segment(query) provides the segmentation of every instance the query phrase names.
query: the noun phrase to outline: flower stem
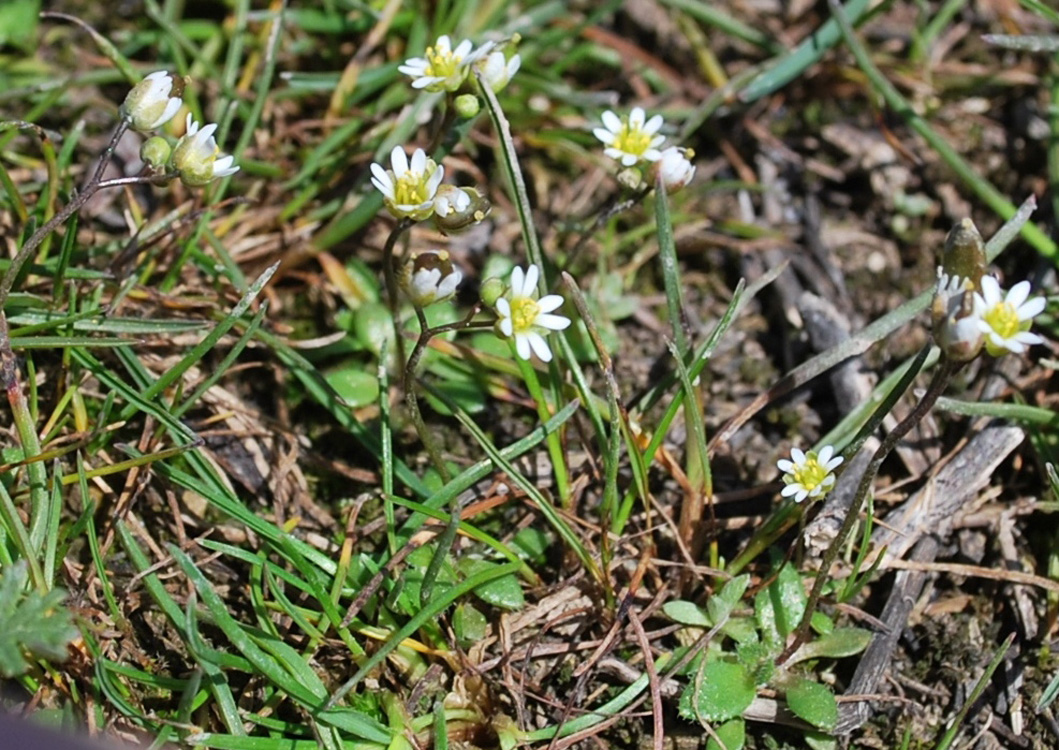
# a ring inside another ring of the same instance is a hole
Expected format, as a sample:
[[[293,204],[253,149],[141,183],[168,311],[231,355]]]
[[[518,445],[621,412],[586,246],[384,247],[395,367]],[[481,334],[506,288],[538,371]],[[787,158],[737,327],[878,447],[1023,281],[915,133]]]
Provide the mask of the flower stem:
[[[944,391],[952,376],[961,365],[945,357],[934,376],[926,393],[909,414],[892,430],[885,437],[866,468],[840,530],[823,557],[802,618],[794,634],[794,638],[775,662],[780,665],[788,660],[807,639],[812,616],[819,602],[832,565],[859,517],[861,509],[873,486],[875,478],[883,462],[901,439],[927,414]]]
[[[383,249],[383,270],[388,303],[392,318],[399,361],[405,361],[405,347],[399,319],[399,295],[395,268],[393,258],[395,246],[401,235],[415,223],[410,218],[402,218],[393,229],[387,239]]]
[[[415,379],[415,373],[422,355],[425,351],[430,339],[436,333],[429,326],[422,308],[416,306],[415,310],[420,326],[420,335],[407,362],[404,372],[403,385],[405,400],[415,428],[435,467],[444,482],[449,482],[450,475],[432,434],[423,420],[418,402]]]

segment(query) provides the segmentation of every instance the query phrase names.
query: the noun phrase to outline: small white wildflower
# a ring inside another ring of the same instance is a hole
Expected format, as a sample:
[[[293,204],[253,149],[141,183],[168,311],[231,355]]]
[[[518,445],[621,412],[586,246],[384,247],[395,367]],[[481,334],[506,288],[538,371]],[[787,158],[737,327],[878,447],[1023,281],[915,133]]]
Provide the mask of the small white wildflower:
[[[935,341],[948,358],[958,362],[968,362],[978,355],[984,342],[984,337],[979,327],[979,320],[974,303],[974,285],[970,280],[946,273],[940,265],[937,269],[938,280],[932,307]]]
[[[450,39],[447,35],[441,35],[433,46],[427,48],[424,57],[410,58],[397,68],[400,72],[412,78],[412,87],[429,91],[456,91],[465,80],[469,70],[469,66],[489,53],[493,47],[493,43],[487,43],[475,50],[470,40],[464,40],[453,50]]]
[[[402,289],[413,303],[420,308],[451,298],[462,279],[462,273],[452,263],[448,252],[443,250],[432,250],[419,253],[403,266],[398,276],[398,280]]]
[[[604,127],[594,129],[593,133],[606,147],[604,151],[606,155],[619,161],[624,167],[630,167],[640,161],[655,162],[663,156],[659,148],[666,138],[657,134],[663,124],[662,115],[656,115],[647,121],[644,109],[636,106],[626,118],[620,118],[612,111],[604,111],[601,117]]]
[[[981,293],[975,292],[974,305],[979,329],[986,337],[986,349],[992,356],[999,356],[1007,352],[1021,354],[1031,345],[1038,344],[1044,341],[1040,336],[1029,331],[1032,319],[1043,311],[1046,303],[1043,296],[1028,300],[1031,287],[1028,281],[1019,282],[1004,295],[998,281],[993,276],[983,276],[981,283]]]
[[[793,497],[796,502],[801,502],[807,498],[822,498],[835,484],[836,478],[833,472],[844,460],[842,456],[834,456],[834,448],[830,445],[826,445],[818,453],[814,451],[804,452],[797,448],[791,449],[791,460],[782,459],[777,462],[778,469],[784,473],[783,480],[785,486],[780,494],[785,497]]]
[[[444,168],[428,158],[422,149],[416,149],[409,161],[402,147],[396,145],[391,153],[392,170],[387,170],[377,163],[371,164],[372,184],[383,194],[385,203],[391,214],[398,218],[408,217],[418,221],[428,218],[434,212],[434,200],[444,175]]]
[[[667,193],[675,193],[687,185],[693,177],[696,169],[690,160],[694,157],[694,150],[676,147],[669,147],[661,152],[661,157],[654,165],[655,179],[660,179],[663,187]]]
[[[521,60],[517,52],[509,60],[503,51],[498,50],[492,52],[478,62],[477,67],[481,73],[482,81],[496,94],[508,85],[511,79],[520,68]]]
[[[203,186],[215,179],[228,176],[238,171],[240,167],[233,165],[234,157],[230,155],[221,155],[215,139],[213,135],[218,126],[214,123],[201,127],[188,113],[186,121],[186,132],[173,149],[172,162],[182,182],[189,186],[196,187]]]
[[[128,93],[121,108],[121,114],[128,122],[131,129],[140,132],[150,132],[169,121],[175,115],[182,105],[183,79],[177,78],[165,71],[156,71],[147,76]]]
[[[552,360],[552,354],[544,336],[550,331],[562,331],[571,324],[570,318],[552,313],[563,304],[563,296],[551,294],[537,300],[537,283],[540,271],[536,264],[530,264],[524,273],[520,266],[513,269],[507,294],[496,299],[496,309],[499,316],[498,327],[504,338],[514,338],[518,356],[527,361],[534,352],[544,363]]]

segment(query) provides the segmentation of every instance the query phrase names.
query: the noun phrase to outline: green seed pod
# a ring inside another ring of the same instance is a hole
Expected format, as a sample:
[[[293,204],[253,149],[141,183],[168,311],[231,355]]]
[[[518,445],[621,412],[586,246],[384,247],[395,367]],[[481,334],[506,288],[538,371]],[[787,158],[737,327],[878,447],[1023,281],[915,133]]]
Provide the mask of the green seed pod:
[[[965,217],[947,234],[941,262],[942,271],[950,277],[970,280],[974,290],[981,290],[981,279],[986,269],[986,259],[982,237],[971,219]]]

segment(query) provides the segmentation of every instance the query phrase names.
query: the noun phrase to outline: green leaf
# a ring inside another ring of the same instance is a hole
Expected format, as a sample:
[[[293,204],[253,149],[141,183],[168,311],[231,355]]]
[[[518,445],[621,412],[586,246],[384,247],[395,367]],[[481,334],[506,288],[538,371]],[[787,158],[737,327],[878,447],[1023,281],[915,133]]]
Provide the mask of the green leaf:
[[[807,599],[801,577],[793,566],[785,562],[770,585],[758,592],[755,601],[755,613],[764,641],[775,643],[783,643],[800,621],[804,613]]]
[[[786,698],[789,708],[794,714],[816,727],[826,731],[832,731],[837,724],[838,714],[837,703],[833,694],[829,688],[822,684],[803,678],[799,678],[786,690]]]
[[[707,601],[707,609],[712,623],[717,624],[729,618],[732,612],[740,603],[749,583],[750,578],[748,574],[743,574],[728,581],[721,590]]]
[[[40,10],[40,0],[6,0],[0,7],[0,46],[7,44],[15,46],[26,52],[32,52],[36,50],[38,45],[37,30],[37,21]]]
[[[740,716],[752,702],[756,694],[754,682],[746,668],[741,664],[718,659],[706,663],[701,675],[696,675],[684,691],[680,700],[680,713],[687,718],[704,720],[710,722],[726,721]]]
[[[73,623],[71,614],[61,603],[67,594],[63,589],[55,589],[43,594],[35,590],[24,593],[28,575],[26,562],[21,560],[5,570],[0,583],[0,674],[7,678],[22,674],[30,669],[31,661],[38,659],[61,661],[66,659],[68,645],[79,636],[79,631]]]
[[[737,718],[729,721],[714,728],[716,734],[723,744],[723,750],[741,750],[745,743],[745,721],[741,718]],[[722,746],[711,737],[707,741],[706,750],[722,750]]]
[[[457,639],[462,647],[467,647],[485,638],[488,633],[488,622],[484,614],[470,604],[458,604],[454,612],[452,623]]]
[[[682,600],[674,600],[664,604],[662,608],[664,613],[675,622],[684,625],[706,628],[710,627],[711,621],[701,608],[691,602]]]
[[[871,641],[872,633],[865,629],[853,627],[842,627],[803,645],[792,657],[790,664],[816,658],[844,658],[858,653],[864,650]]]
[[[344,401],[348,405],[352,407],[362,407],[376,402],[379,394],[379,386],[378,379],[374,373],[357,368],[356,364],[351,362],[345,366],[331,371],[325,374],[326,381]]]
[[[491,580],[475,588],[474,593],[483,601],[493,606],[511,610],[520,610],[525,604],[524,596],[517,576],[513,573],[508,574]],[[495,563],[483,560],[463,560],[459,566],[461,571],[468,577],[487,572],[500,567]]]

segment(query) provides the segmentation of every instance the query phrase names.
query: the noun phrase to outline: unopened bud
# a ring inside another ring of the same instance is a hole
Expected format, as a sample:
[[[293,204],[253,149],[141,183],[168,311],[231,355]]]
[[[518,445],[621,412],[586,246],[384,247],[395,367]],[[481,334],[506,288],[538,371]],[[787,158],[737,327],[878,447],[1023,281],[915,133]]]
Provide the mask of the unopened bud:
[[[660,183],[667,193],[671,194],[677,192],[688,184],[694,176],[695,167],[690,160],[694,157],[694,150],[676,147],[670,147],[663,150],[660,159],[653,163],[651,171],[654,180]]]
[[[974,301],[975,294],[972,282],[968,279],[948,275],[939,266],[937,288],[932,304],[933,328],[935,341],[946,357],[955,362],[967,362],[978,356],[984,343],[984,339]]]
[[[158,172],[163,171],[169,160],[172,150],[170,145],[166,139],[160,136],[154,136],[144,141],[140,150],[140,156],[143,162],[152,170]]]
[[[477,189],[469,187],[462,188],[442,184],[438,189],[435,197],[433,220],[437,228],[446,235],[457,234],[482,221],[488,214],[491,209],[491,204]]]
[[[505,288],[505,284],[500,278],[494,277],[490,277],[483,282],[480,289],[480,297],[483,304],[487,307],[494,308],[497,300],[504,294]]]
[[[420,253],[404,264],[398,274],[398,281],[401,288],[413,303],[420,308],[448,299],[453,296],[462,278],[462,272],[453,266],[448,252],[443,250],[433,250]]]
[[[457,96],[454,101],[454,107],[456,112],[461,118],[468,119],[475,117],[480,112],[480,102],[476,95],[467,93]]]
[[[122,116],[128,121],[130,128],[139,132],[149,132],[158,128],[172,118],[182,106],[182,95],[184,87],[184,79],[172,75],[165,71],[156,71],[146,77],[130,90],[121,107]]]

